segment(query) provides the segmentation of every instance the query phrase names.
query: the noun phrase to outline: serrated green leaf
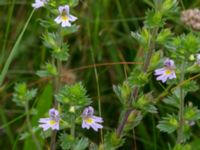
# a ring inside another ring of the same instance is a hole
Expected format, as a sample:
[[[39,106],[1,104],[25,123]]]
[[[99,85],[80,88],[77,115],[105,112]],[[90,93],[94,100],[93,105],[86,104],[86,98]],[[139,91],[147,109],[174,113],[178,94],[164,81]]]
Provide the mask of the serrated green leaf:
[[[77,83],[73,85],[66,85],[62,88],[61,89],[55,97],[57,98],[55,99],[62,103],[67,104],[70,106],[76,106],[83,107],[89,105],[91,102],[90,98],[87,96],[86,92],[87,92],[85,88],[84,87],[81,82]]]
[[[25,102],[26,103],[31,100],[35,97],[37,93],[37,89],[34,89],[28,90],[26,83],[17,83],[14,88],[14,92],[12,100],[19,106],[25,106]]]
[[[156,37],[156,42],[158,42],[160,44],[164,44],[171,38],[172,34],[173,33],[169,30],[171,29],[165,29],[161,30],[158,34],[157,39]]]
[[[158,129],[163,132],[169,133],[169,134],[175,131],[178,127],[178,122],[176,118],[176,117],[173,116],[168,114],[167,117],[163,117],[161,121],[159,121],[159,124],[157,126]]]
[[[89,143],[89,140],[86,138],[82,138],[78,140],[77,141],[73,148],[75,150],[84,150],[88,147]]]
[[[123,106],[124,104],[124,106],[128,104],[126,103],[130,100],[131,92],[131,88],[126,80],[124,83],[123,81],[123,85],[119,85],[117,86],[113,85],[113,90],[120,101]]]
[[[146,16],[145,22],[145,26],[147,26],[149,28],[162,27],[164,24],[163,14],[162,13],[158,11],[150,10],[151,11],[147,11]]]
[[[104,138],[104,142],[105,140],[103,147],[105,148],[103,149],[112,150],[116,150],[124,144],[125,140],[123,138],[119,138],[116,133],[117,132],[110,132],[112,133],[107,133]]]

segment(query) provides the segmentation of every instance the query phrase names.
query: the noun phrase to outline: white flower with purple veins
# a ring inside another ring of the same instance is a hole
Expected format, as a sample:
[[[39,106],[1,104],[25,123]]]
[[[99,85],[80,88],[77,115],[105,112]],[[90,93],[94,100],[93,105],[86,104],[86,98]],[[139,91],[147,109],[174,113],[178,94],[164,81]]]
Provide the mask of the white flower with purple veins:
[[[95,131],[99,131],[97,130],[103,128],[104,127],[100,124],[98,124],[103,122],[103,119],[100,117],[94,116],[93,113],[94,115],[94,111],[93,107],[89,106],[90,107],[86,107],[83,112],[82,115],[82,120],[83,118],[82,123],[82,128],[84,128],[89,129],[90,127],[94,129]]]
[[[77,17],[76,17],[72,15],[70,15],[69,10],[69,6],[67,5],[63,6],[60,6],[58,9],[60,14],[54,21],[58,24],[62,23],[61,24],[61,26],[64,27],[69,27],[71,26],[71,22],[75,22],[73,21],[77,20]]]
[[[35,3],[32,4],[32,7],[36,9],[37,9],[44,6],[47,2],[49,0],[35,0]]]
[[[155,75],[158,77],[155,79],[160,80],[164,83],[169,79],[177,78],[176,77],[175,70],[175,66],[174,61],[170,59],[166,59],[164,63],[164,65],[165,67],[158,69],[155,70],[154,75]]]
[[[49,110],[49,116],[51,117],[47,118],[40,118],[39,123],[40,123],[39,127],[43,128],[44,131],[48,130],[50,128],[53,130],[59,130],[59,123],[60,119],[59,112],[55,109],[53,108]]]

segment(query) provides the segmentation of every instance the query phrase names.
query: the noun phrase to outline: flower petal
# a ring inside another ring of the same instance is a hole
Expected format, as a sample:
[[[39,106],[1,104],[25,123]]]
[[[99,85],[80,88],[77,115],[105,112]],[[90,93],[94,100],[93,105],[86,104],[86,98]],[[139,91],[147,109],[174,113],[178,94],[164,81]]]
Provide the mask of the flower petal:
[[[74,15],[69,15],[69,21],[73,22],[73,21],[77,20],[77,17],[73,16]]]
[[[64,27],[68,27],[66,26],[70,27],[71,25],[69,21],[62,21],[62,22],[61,26]]]
[[[53,20],[58,24],[60,24],[62,21],[61,16],[59,16]]]

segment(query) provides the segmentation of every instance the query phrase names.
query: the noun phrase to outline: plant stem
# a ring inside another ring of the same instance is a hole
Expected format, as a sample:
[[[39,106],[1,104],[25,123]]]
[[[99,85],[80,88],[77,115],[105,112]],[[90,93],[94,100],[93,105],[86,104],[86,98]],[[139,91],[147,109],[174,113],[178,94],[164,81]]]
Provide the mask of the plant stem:
[[[59,76],[61,73],[62,66],[62,62],[60,60],[56,60],[53,58],[52,57],[53,63],[56,61],[56,67],[58,71],[58,75],[55,77],[53,81],[54,85],[54,94],[57,94],[60,88],[61,84],[60,80],[60,76]],[[50,149],[52,150],[56,150],[56,139],[57,131],[53,131],[52,135],[51,136],[51,140]],[[54,107],[57,108],[59,107],[59,103],[55,100],[54,101]],[[60,47],[62,46],[63,42],[63,37],[61,36],[61,39],[59,45],[60,43]],[[58,33],[61,35],[61,28],[59,28]]]
[[[100,94],[99,79],[98,74],[96,66],[94,66],[95,77],[96,81],[97,88],[98,102],[98,106],[99,116],[101,117],[102,116],[101,109],[101,99]],[[103,131],[104,130],[100,129],[101,142],[103,146],[104,141],[103,136]],[[91,49],[92,60],[95,65],[95,59],[93,49]]]
[[[14,56],[16,55],[18,48],[19,45],[26,29],[33,15],[34,11],[34,9],[33,9],[30,15],[23,28],[12,49],[10,55],[9,53],[8,59],[7,59],[5,64],[1,72],[0,77],[0,86],[1,86],[4,80],[7,73],[9,67],[12,61]]]
[[[72,117],[71,122],[71,130],[70,131],[73,138],[75,138],[75,117]]]
[[[136,100],[137,97],[139,92],[139,87],[137,86],[135,86],[133,90],[133,94],[130,97],[129,102],[128,100],[129,108],[130,109],[127,109],[124,116],[122,120],[118,126],[117,130],[116,133],[117,131],[117,136],[120,137],[122,133],[128,118],[133,109],[132,110],[131,106],[133,100]],[[150,63],[151,57],[153,53],[155,46],[155,37],[158,31],[158,28],[154,28],[152,31],[152,38],[149,39],[149,46],[148,46],[149,48],[146,56],[144,62],[142,69],[145,74],[148,70],[148,68]]]
[[[32,128],[30,120],[29,112],[28,101],[25,105],[26,118],[27,126],[29,131],[32,136],[34,142],[37,148],[37,150],[41,150],[41,148],[40,144],[32,130]]]
[[[59,90],[61,85],[60,81],[60,77],[58,76],[57,75],[54,79],[54,94],[57,94],[58,90]],[[56,148],[56,139],[57,131],[53,131],[51,137],[51,141],[50,148],[51,150],[55,150]],[[58,73],[59,75],[61,72],[62,64],[60,60],[55,61],[57,62],[56,67],[57,65]],[[54,108],[58,108],[58,103],[55,99],[54,102]]]
[[[184,91],[182,87],[180,87],[180,100],[179,115],[179,124],[177,139],[177,143],[179,144],[183,142],[183,134],[184,118]],[[181,75],[180,82],[181,84],[184,80],[184,71],[185,67],[184,69],[185,65],[183,61],[181,68]]]

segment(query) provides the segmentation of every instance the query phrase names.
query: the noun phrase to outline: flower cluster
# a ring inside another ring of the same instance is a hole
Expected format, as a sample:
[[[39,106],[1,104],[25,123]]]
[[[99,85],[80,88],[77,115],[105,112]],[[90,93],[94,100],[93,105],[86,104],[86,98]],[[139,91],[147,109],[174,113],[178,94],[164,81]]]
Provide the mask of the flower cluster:
[[[99,131],[97,130],[104,127],[99,123],[103,123],[103,119],[100,117],[94,116],[94,109],[90,106],[86,108],[85,108],[81,116],[83,120],[82,123],[82,128],[84,128],[89,129],[90,127],[94,129],[95,131]],[[58,111],[55,109],[53,108],[49,110],[49,117],[47,118],[40,118],[39,121],[39,127],[40,127],[45,131],[49,129],[50,128],[53,130],[59,130],[60,115]],[[74,22],[78,18],[70,14],[70,9],[68,5],[63,5],[65,6],[59,6],[58,9],[59,14],[54,20],[57,24],[61,24],[62,27],[70,27],[72,22]],[[35,3],[31,4],[34,9],[39,9],[37,8],[44,7],[48,2],[48,0],[35,0]]]
[[[200,10],[198,9],[187,9],[189,10],[182,11],[181,16],[181,21],[188,26],[191,27],[196,30],[200,30]]]
[[[55,109],[53,108],[49,110],[49,116],[51,117],[47,118],[41,118],[39,121],[39,123],[42,123],[38,126],[42,128],[43,128],[44,131],[48,130],[50,128],[53,130],[59,130],[59,125],[60,117],[59,112]]]
[[[175,66],[174,61],[170,59],[166,59],[164,63],[164,67],[159,69],[156,69],[154,73],[157,77],[157,78],[155,79],[160,80],[164,83],[169,79],[173,79],[176,78],[175,70]]]
[[[94,129],[95,131],[99,131],[97,130],[102,128],[104,127],[100,124],[98,124],[103,122],[103,119],[100,117],[94,116],[94,111],[93,107],[90,106],[85,108],[82,114],[82,128],[84,128],[89,129],[90,127]],[[40,124],[39,127],[43,128],[44,131],[48,130],[50,128],[53,130],[59,130],[59,125],[60,117],[59,112],[55,109],[53,108],[49,110],[49,116],[51,117],[47,118],[41,118],[39,121]]]

